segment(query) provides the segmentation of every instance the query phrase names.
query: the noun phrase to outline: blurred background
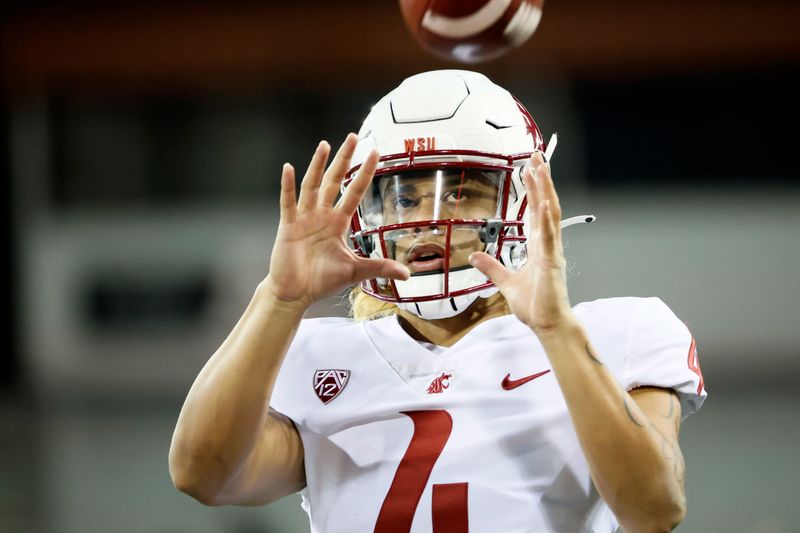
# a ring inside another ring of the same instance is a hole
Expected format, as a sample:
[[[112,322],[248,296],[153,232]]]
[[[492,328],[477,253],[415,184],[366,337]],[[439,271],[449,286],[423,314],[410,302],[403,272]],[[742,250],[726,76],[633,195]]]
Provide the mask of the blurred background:
[[[263,508],[206,508],[173,489],[166,466],[169,442],[182,401],[197,372],[233,326],[265,272],[276,226],[280,166],[288,160],[303,168],[320,138],[337,145],[349,130],[357,130],[372,103],[407,76],[423,70],[458,67],[424,53],[407,32],[395,1],[277,2],[36,2],[6,2],[0,10],[0,162],[4,179],[2,290],[4,336],[0,363],[0,532],[306,532],[309,528],[296,496]],[[800,334],[797,132],[800,3],[793,1],[698,0],[691,2],[553,0],[546,3],[540,28],[528,43],[499,60],[476,66],[524,102],[545,134],[560,133],[553,169],[566,215],[596,213],[598,222],[566,231],[572,302],[622,295],[660,296],[690,327],[698,341],[709,398],[704,408],[685,422],[681,437],[687,464],[688,515],[679,532],[800,532],[796,484],[800,475],[797,383]],[[345,308],[335,298],[314,308],[313,315],[344,314]]]

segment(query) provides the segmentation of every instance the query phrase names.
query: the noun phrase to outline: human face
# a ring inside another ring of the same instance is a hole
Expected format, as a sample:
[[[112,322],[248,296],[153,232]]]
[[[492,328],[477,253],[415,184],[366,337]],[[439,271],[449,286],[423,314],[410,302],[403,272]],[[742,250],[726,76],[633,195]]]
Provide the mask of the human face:
[[[451,228],[449,256],[449,271],[469,266],[467,259],[472,252],[485,250],[485,244],[481,241],[479,232],[483,220],[497,216],[499,192],[502,173],[470,169],[452,168],[439,170],[410,172],[382,177],[378,186],[382,203],[383,225],[401,224],[411,222],[432,221],[431,225],[426,225],[387,231],[384,235],[389,250],[394,259],[408,266],[412,274],[442,272],[445,266],[448,227]],[[464,224],[436,224],[435,221],[455,221],[476,221]]]

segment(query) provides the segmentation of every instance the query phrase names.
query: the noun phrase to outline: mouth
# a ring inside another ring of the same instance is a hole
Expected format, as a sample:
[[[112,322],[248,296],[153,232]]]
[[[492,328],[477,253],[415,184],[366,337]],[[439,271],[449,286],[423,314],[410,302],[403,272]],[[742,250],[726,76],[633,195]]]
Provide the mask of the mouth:
[[[413,273],[424,272],[444,269],[445,247],[434,243],[423,243],[414,245],[409,252],[407,259],[409,270]]]

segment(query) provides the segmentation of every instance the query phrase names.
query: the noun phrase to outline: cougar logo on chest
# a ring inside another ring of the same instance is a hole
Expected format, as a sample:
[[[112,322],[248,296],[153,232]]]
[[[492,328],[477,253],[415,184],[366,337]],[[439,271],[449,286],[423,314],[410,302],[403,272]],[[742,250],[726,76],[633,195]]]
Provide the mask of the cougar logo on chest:
[[[449,388],[449,380],[452,376],[452,374],[441,373],[442,375],[434,379],[429,386],[427,390],[427,394],[437,394],[442,393],[445,389]]]

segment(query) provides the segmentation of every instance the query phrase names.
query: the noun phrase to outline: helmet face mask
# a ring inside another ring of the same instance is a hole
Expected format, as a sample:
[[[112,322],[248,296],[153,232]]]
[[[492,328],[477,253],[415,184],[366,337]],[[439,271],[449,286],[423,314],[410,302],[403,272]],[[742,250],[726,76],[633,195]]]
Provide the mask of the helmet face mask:
[[[362,283],[362,290],[376,298],[391,302],[424,318],[443,318],[459,314],[479,297],[489,297],[498,291],[484,275],[469,265],[467,259],[474,251],[485,251],[514,271],[524,264],[525,218],[525,197],[520,173],[533,151],[544,150],[541,134],[529,114],[509,93],[479,74],[465,71],[434,71],[411,77],[376,104],[361,129],[353,163],[342,185],[346,189],[371,149],[377,148],[382,154],[372,182],[352,220],[350,238],[357,254],[367,257],[386,257],[407,265],[412,274],[408,280],[371,279]],[[438,94],[432,103],[429,94]]]
[[[422,274],[443,269],[443,262],[447,260],[449,269],[466,268],[469,253],[485,249],[480,240],[479,225],[486,219],[498,217],[500,208],[499,196],[503,175],[498,171],[483,172],[469,168],[446,167],[436,170],[411,171],[382,175],[374,183],[378,198],[373,202],[362,202],[374,208],[362,216],[373,230],[385,225],[395,228],[381,233],[387,248],[387,256],[408,266],[412,274]],[[475,221],[471,224],[444,225],[439,224],[440,220]],[[426,225],[410,224],[426,221]]]

